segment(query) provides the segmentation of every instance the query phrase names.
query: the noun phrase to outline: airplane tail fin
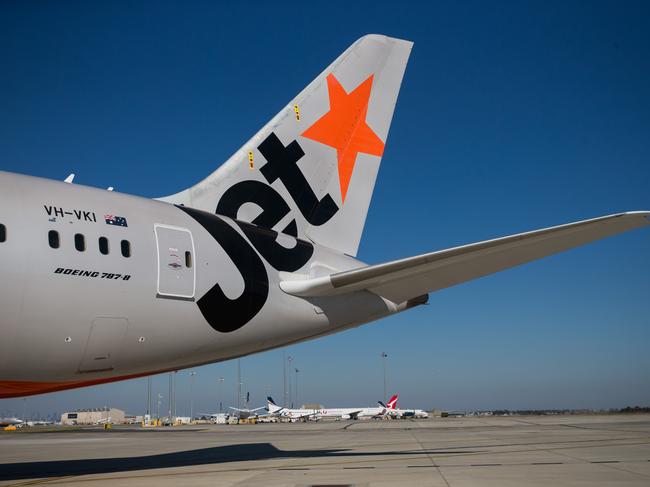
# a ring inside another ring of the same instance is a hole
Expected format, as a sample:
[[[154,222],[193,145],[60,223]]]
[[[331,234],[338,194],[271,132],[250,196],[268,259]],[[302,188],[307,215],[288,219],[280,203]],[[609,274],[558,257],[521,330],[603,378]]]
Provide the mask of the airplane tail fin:
[[[303,237],[350,255],[356,255],[404,72],[412,46],[411,42],[378,35],[368,35],[356,41],[218,169],[198,184],[161,200],[223,215],[295,236]]]
[[[394,395],[393,395],[387,403],[387,407],[390,409],[396,409],[397,401],[398,399],[398,395],[396,394]]]
[[[267,396],[267,408],[270,413],[275,413],[283,409],[283,408],[277,405],[273,400],[271,396]]]

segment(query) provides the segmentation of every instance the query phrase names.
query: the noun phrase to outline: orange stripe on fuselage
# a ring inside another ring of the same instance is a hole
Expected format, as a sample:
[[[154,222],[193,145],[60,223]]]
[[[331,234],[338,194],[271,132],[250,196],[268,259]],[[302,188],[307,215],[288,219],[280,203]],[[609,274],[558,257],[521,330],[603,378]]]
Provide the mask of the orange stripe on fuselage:
[[[46,393],[101,384],[136,378],[159,373],[159,371],[122,376],[84,381],[50,382],[18,381],[4,381],[0,380],[0,399],[26,396]]]

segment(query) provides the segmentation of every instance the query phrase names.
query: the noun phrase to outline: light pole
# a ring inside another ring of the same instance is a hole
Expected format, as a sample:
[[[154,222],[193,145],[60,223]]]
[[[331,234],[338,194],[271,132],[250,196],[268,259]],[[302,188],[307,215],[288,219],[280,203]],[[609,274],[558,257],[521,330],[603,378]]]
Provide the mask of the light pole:
[[[171,423],[172,412],[173,404],[172,406],[173,387],[172,380],[173,382],[172,376],[173,378],[173,372],[170,372],[168,377],[169,381],[168,388],[168,419]]]
[[[162,394],[158,393],[157,398],[158,398],[157,405],[157,420],[161,419],[160,418],[160,408],[162,400]]]
[[[149,422],[151,419],[151,389],[152,383],[151,376],[148,376],[147,379],[147,413],[146,413],[149,418]]]
[[[195,371],[191,371],[189,372],[190,380],[190,422],[194,421],[193,420],[193,387],[194,377],[197,373]]]
[[[286,352],[287,351],[283,350],[283,361],[282,359],[283,367],[283,406],[286,407],[287,405],[286,381],[287,377],[286,368]]]
[[[299,369],[295,368],[295,396],[296,404],[298,405],[300,404],[299,400],[298,391],[298,377]]]
[[[218,380],[218,395],[219,409],[219,413],[222,413],[222,409],[221,392],[221,384],[226,380],[222,377],[221,376]]]
[[[176,393],[176,376],[178,371],[174,371],[173,374],[173,411],[172,409],[173,417],[173,422],[177,416],[177,412]]]
[[[386,383],[386,360],[389,356],[384,352],[381,353],[381,354],[383,365],[383,392],[384,404],[386,401],[387,396]]]
[[[237,408],[240,409],[241,407],[241,385],[242,387],[241,378],[241,359],[238,358],[237,361]]]
[[[290,375],[289,377],[289,401],[290,407],[294,408],[293,407],[292,389],[291,385],[292,381]],[[288,359],[289,373],[290,374],[291,374],[293,357],[292,356],[288,356],[287,361]]]

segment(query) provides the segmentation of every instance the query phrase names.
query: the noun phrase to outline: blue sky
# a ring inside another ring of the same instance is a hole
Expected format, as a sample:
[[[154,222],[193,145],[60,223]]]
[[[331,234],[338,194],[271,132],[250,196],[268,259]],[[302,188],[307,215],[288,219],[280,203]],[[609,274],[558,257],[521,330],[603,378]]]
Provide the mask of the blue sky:
[[[59,179],[77,172],[76,182],[151,197],[173,193],[194,183],[213,170],[360,35],[375,32],[415,41],[402,87],[359,254],[363,260],[374,263],[479,240],[625,210],[650,209],[650,37],[647,2],[373,2],[105,2],[4,2],[0,6],[0,169]],[[388,390],[400,393],[403,407],[490,408],[618,407],[650,403],[649,230],[640,230],[431,295],[430,305],[350,331],[285,349],[299,369],[299,400],[334,406],[372,404],[383,395],[381,351],[388,353]],[[0,402],[0,414],[33,414],[109,404],[139,414],[145,406],[145,378],[134,381]],[[282,396],[282,349],[241,359],[245,391],[250,391],[254,407],[268,394]],[[214,411],[218,400],[217,377],[225,377],[221,398],[226,406],[235,402],[235,361],[197,368],[194,396],[197,411]],[[188,413],[189,377],[185,370],[178,375],[178,413]],[[167,396],[167,377],[155,377],[153,390]]]

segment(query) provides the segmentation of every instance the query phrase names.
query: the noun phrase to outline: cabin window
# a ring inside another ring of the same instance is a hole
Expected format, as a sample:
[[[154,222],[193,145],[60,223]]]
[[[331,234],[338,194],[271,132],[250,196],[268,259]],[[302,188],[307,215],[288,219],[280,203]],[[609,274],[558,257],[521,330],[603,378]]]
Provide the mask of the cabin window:
[[[86,250],[85,239],[84,235],[82,234],[77,233],[74,237],[74,241],[75,247],[77,251],[82,252]]]
[[[128,258],[131,256],[131,249],[130,242],[127,240],[122,240],[121,243],[121,252],[123,257]]]
[[[5,242],[6,240],[6,228],[4,224],[0,224],[0,242]]]
[[[101,254],[106,255],[109,253],[109,243],[107,238],[105,237],[99,237],[98,244],[99,242],[99,249]]]
[[[192,256],[190,251],[186,251],[185,254],[185,265],[187,268],[191,268],[192,266]]]
[[[59,248],[60,244],[59,234],[58,232],[54,230],[50,230],[48,233],[48,237],[49,245],[51,248],[55,249]]]

